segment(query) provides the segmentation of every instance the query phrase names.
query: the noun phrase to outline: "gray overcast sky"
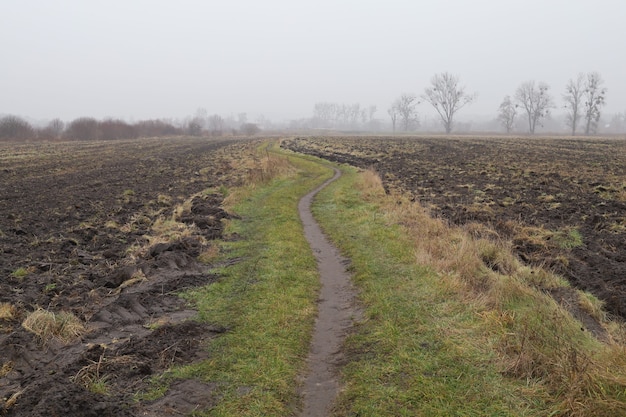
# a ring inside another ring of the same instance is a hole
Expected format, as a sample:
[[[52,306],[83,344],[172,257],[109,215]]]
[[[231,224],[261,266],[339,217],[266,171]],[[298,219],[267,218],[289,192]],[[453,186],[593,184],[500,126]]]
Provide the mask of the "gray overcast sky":
[[[548,82],[559,106],[566,81],[581,72],[600,71],[608,88],[606,113],[626,111],[626,82],[625,47],[626,1],[622,0],[275,0],[166,1],[162,0],[57,1],[0,0],[0,112],[42,119],[58,117],[68,120],[81,116],[118,117],[130,120],[164,117],[180,118],[194,114],[198,107],[223,115],[242,112],[278,120],[311,116],[314,103],[324,101],[378,106],[377,118],[385,118],[390,103],[402,92],[422,93],[433,74],[445,71],[458,75],[469,91],[479,93],[476,102],[460,114],[495,115],[502,98],[514,91],[521,82],[532,79]],[[426,103],[417,110],[428,113]]]

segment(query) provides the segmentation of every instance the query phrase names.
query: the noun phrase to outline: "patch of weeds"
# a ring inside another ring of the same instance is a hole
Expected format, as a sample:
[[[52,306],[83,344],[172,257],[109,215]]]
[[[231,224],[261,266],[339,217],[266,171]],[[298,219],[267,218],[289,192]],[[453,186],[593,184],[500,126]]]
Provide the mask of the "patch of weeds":
[[[555,245],[562,249],[572,249],[583,246],[583,239],[582,235],[578,229],[574,228],[567,228],[554,233],[553,238]]]
[[[9,361],[4,363],[3,363],[1,367],[0,368],[0,378],[2,378],[6,376],[13,368],[13,362]]]
[[[3,302],[5,303],[0,303],[0,320],[11,320],[15,318],[17,314],[17,310],[15,306],[9,303]]]
[[[125,204],[126,204],[130,203],[135,195],[135,193],[132,189],[128,189],[124,191],[123,192],[120,200]]]
[[[606,311],[604,308],[604,302],[598,299],[598,298],[591,294],[583,291],[577,290],[579,306],[592,317],[600,322],[607,322],[607,316]]]
[[[71,378],[71,381],[83,385],[88,390],[93,393],[103,395],[110,395],[110,389],[107,375],[102,375],[101,372],[107,360],[105,358],[103,353],[97,362],[94,361],[90,364],[80,369],[76,375]],[[113,359],[116,362],[122,362],[130,360],[129,359],[128,355]]]
[[[518,269],[518,265],[516,264],[514,256],[511,255],[510,249],[503,246],[487,240],[480,240],[476,242],[480,258],[486,266],[495,272],[503,274],[510,274]]]
[[[138,402],[140,401],[143,402],[153,401],[163,397],[169,389],[169,383],[165,382],[163,376],[157,376],[151,380],[150,385],[151,388],[149,390],[140,392],[134,395],[134,400]]]
[[[95,394],[108,395],[110,394],[109,389],[109,385],[106,377],[104,377],[91,381],[87,387],[88,390]]]
[[[105,223],[105,227],[111,229],[119,229],[120,227],[118,223],[112,220],[110,220]]]
[[[569,287],[569,283],[565,279],[558,275],[553,273],[546,269],[525,266],[516,271],[515,277],[524,283],[534,288],[549,289],[563,287]]]
[[[57,286],[57,284],[55,283],[49,283],[51,284],[47,284],[44,289],[44,293],[47,293],[55,290]]]
[[[30,270],[28,268],[20,267],[19,267],[11,273],[11,275],[12,277],[20,279],[25,277],[26,276],[30,273]]]
[[[522,243],[533,247],[539,249],[557,248],[562,249],[573,249],[583,245],[583,239],[582,235],[578,229],[569,227],[554,231],[541,227],[525,226],[511,222],[506,222],[513,232],[514,238],[514,242],[518,244]]]
[[[155,330],[169,323],[169,319],[163,317],[156,320],[152,320],[144,325],[143,327],[148,329],[151,330]]]
[[[167,207],[171,206],[173,201],[171,196],[166,195],[162,194],[159,194],[157,198],[157,203],[161,206]]]
[[[200,263],[207,264],[211,264],[218,258],[220,254],[220,248],[216,245],[211,245],[198,255],[197,259]]]
[[[548,203],[554,202],[556,198],[554,195],[548,194],[543,194],[536,198],[540,201]]]
[[[610,185],[598,185],[594,187],[593,192],[599,195],[602,199],[606,200],[610,200],[614,199],[616,191],[617,192],[618,191],[614,186]]]
[[[129,279],[123,282],[116,288],[109,293],[110,295],[112,294],[116,295],[120,293],[124,289],[132,286],[141,282],[147,281],[147,277],[142,270],[137,270]]]
[[[624,218],[611,224],[608,229],[612,232],[617,233],[622,233],[626,232],[626,218]]]
[[[516,201],[514,198],[510,197],[505,197],[501,202],[500,204],[505,207],[508,207],[514,205]]]

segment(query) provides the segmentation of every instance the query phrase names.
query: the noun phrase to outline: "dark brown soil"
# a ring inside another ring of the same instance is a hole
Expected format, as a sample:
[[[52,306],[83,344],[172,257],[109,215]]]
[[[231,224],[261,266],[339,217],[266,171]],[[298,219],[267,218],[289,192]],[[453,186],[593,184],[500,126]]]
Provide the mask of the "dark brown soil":
[[[593,293],[605,302],[610,313],[626,319],[626,141],[622,138],[542,138],[418,137],[412,138],[320,137],[316,138],[298,138],[283,142],[283,146],[292,150],[363,168],[373,168],[380,174],[388,191],[394,189],[409,195],[430,209],[433,215],[442,217],[455,224],[482,223],[495,231],[499,237],[512,240],[520,259],[531,264],[543,265],[563,275],[575,286]],[[573,227],[582,237],[582,245],[563,239]],[[552,233],[540,236],[545,230]]]
[[[114,142],[0,145],[0,302],[13,306],[13,317],[0,318],[0,416],[157,416],[180,415],[211,406],[213,386],[197,381],[173,381],[164,397],[155,401],[135,401],[133,395],[149,389],[149,379],[174,365],[191,363],[206,358],[207,343],[228,329],[193,321],[195,311],[178,295],[186,289],[209,284],[218,278],[196,260],[199,254],[222,235],[222,219],[230,217],[221,207],[222,195],[218,193],[203,194],[193,198],[178,220],[192,226],[185,236],[151,242],[148,237],[154,235],[153,226],[157,220],[171,218],[177,205],[206,189],[240,184],[246,173],[232,165],[233,159],[246,152],[249,141],[212,141],[204,139],[158,139]],[[54,338],[43,340],[22,328],[21,323],[28,314],[39,308],[55,312],[71,312],[85,324],[88,332],[68,343]],[[97,381],[104,382],[108,394],[97,393],[87,388]]]

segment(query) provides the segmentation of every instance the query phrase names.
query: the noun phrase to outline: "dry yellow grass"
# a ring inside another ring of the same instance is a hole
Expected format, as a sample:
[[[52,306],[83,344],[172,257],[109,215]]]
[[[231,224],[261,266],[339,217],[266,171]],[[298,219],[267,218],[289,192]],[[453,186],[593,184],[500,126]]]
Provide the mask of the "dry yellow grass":
[[[9,303],[0,303],[0,320],[12,320],[16,317],[17,311],[16,307],[13,305]]]
[[[238,161],[238,166],[246,171],[245,179],[245,183],[252,186],[266,183],[271,180],[284,175],[295,172],[296,168],[290,163],[288,159],[281,155],[278,155],[270,150],[271,145],[277,147],[276,143],[267,142],[258,148],[255,153],[247,155],[247,157]]]
[[[83,323],[75,316],[71,313],[67,312],[62,312],[56,313],[46,310],[40,308],[30,313],[22,323],[22,327],[38,336],[44,344],[55,338],[67,343],[85,333],[86,329]]]
[[[110,393],[109,379],[105,372],[108,366],[121,365],[131,366],[136,362],[136,358],[129,355],[125,355],[112,358],[106,358],[103,353],[97,362],[93,361],[79,370],[77,374],[70,379],[74,382],[82,385],[91,392],[102,395],[109,395]]]
[[[5,412],[5,413],[11,409],[16,403],[18,399],[22,394],[25,390],[21,390],[14,393],[6,400],[2,410],[1,411]]]
[[[218,258],[220,254],[219,246],[215,244],[210,244],[206,249],[199,254],[197,258],[200,263],[206,264],[210,264]]]
[[[461,298],[476,308],[476,315],[481,318],[488,339],[469,343],[492,343],[502,372],[510,377],[539,382],[556,401],[556,409],[566,416],[617,416],[626,410],[626,347],[618,341],[624,341],[624,326],[608,321],[600,302],[591,295],[581,292],[573,292],[578,298],[578,307],[587,312],[609,333],[608,341],[602,343],[586,333],[581,332],[581,324],[544,291],[548,289],[569,286],[562,278],[543,269],[523,265],[513,253],[511,243],[500,239],[497,234],[483,225],[471,224],[464,228],[452,226],[440,219],[432,218],[426,209],[399,194],[380,198],[382,188],[372,172],[362,174],[363,195],[380,203],[390,223],[402,225],[410,236],[414,236],[415,260],[420,264],[430,267],[462,294]],[[549,245],[556,232],[511,224],[518,235],[538,245]]]
[[[0,378],[2,378],[8,374],[13,368],[13,363],[10,361],[3,363],[1,367],[0,365]]]

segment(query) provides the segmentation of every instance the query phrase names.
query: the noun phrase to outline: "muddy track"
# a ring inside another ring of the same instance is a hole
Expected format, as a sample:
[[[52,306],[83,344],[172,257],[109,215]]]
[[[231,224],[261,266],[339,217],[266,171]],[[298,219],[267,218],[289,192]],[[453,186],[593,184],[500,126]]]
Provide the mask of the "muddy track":
[[[343,258],[337,249],[327,239],[313,217],[310,208],[312,201],[316,194],[329,184],[341,176],[340,170],[335,169],[335,176],[301,199],[299,205],[299,212],[303,224],[305,236],[317,260],[322,285],[318,302],[318,313],[308,359],[308,373],[305,377],[302,392],[304,403],[301,417],[328,416],[339,389],[338,372],[342,357],[341,346],[357,312],[355,305],[356,292],[352,286],[350,276],[346,270],[347,259]]]

